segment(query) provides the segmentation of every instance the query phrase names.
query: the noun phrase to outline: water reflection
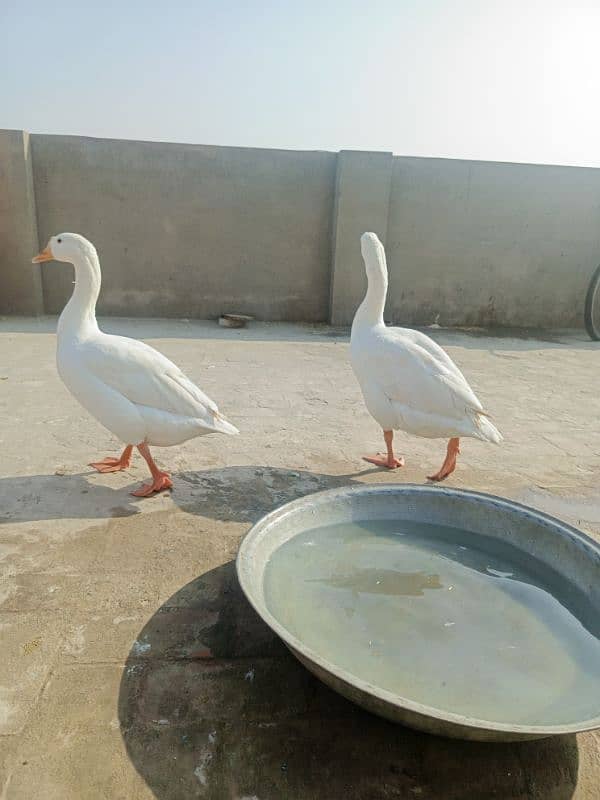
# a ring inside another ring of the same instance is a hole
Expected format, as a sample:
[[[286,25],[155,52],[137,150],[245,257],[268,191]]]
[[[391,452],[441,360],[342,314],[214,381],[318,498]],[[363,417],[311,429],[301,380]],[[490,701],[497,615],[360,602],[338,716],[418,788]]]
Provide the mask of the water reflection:
[[[378,594],[390,596],[423,596],[426,589],[439,589],[444,588],[438,574],[428,574],[424,571],[406,572],[389,569],[365,568],[358,568],[347,574],[309,580],[308,582],[322,583],[334,588],[351,590],[353,594]]]

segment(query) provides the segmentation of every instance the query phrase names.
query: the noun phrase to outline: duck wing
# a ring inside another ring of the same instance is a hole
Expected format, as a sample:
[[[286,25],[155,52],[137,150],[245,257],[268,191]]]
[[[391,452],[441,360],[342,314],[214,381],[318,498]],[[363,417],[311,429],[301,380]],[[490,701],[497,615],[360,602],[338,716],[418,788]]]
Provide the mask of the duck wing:
[[[377,374],[379,384],[391,402],[397,402],[426,414],[463,419],[467,413],[485,413],[479,400],[458,368],[442,348],[426,336],[415,331],[389,328],[381,345],[372,356],[370,369]]]
[[[440,380],[445,380],[462,396],[467,406],[479,411],[483,411],[483,406],[471,388],[463,374],[444,349],[428,336],[416,330],[408,329],[405,332],[412,343],[426,351],[434,360],[438,366]]]
[[[211,429],[220,417],[217,405],[170,360],[150,346],[140,341],[124,337],[101,334],[101,336],[85,343],[82,347],[81,355],[86,368],[100,380],[136,404],[199,420]]]

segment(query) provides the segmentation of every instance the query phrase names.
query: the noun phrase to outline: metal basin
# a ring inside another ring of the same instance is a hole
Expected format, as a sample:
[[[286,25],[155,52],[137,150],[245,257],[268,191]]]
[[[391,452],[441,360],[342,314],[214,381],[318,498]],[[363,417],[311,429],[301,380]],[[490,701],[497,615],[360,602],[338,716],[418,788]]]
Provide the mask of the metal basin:
[[[600,628],[600,545],[575,528],[530,508],[500,498],[467,491],[414,485],[380,485],[336,489],[303,497],[271,512],[253,527],[242,542],[236,562],[240,586],[256,611],[309,670],[333,689],[375,714],[430,733],[457,738],[487,741],[508,741],[539,738],[600,728]],[[392,691],[384,679],[379,683],[364,665],[377,664],[377,653],[363,650],[377,646],[375,633],[351,639],[354,649],[332,647],[357,628],[355,602],[364,612],[365,602],[374,629],[387,624],[388,630],[376,632],[391,653],[401,654],[398,675],[406,674],[406,688]],[[337,597],[344,597],[344,611],[348,620],[330,628],[330,647],[316,646],[314,637],[300,633],[271,597],[270,585],[282,587],[292,607],[298,596],[319,625],[332,614]],[[518,617],[527,611],[537,627],[524,643],[533,665],[517,650],[510,653],[507,632],[522,637],[528,628]],[[466,689],[445,690],[447,676],[449,686],[458,686],[456,662],[469,653],[468,666],[481,662],[482,674],[465,675]],[[495,693],[500,713],[473,714],[473,698]],[[531,718],[506,719],[507,709],[524,707],[538,692],[542,698]],[[406,572],[401,569],[415,554],[442,569]],[[346,569],[323,579],[324,563],[337,565],[342,558]],[[444,532],[439,539],[403,533],[422,529]],[[450,585],[443,572],[446,567],[456,570],[457,586]],[[541,598],[541,610],[528,611],[527,597]],[[573,629],[566,632],[563,639],[554,635],[568,618]],[[348,542],[330,533],[348,528],[352,537]],[[457,614],[459,621],[438,622],[440,613]],[[546,640],[551,640],[555,655],[544,660]],[[278,577],[278,563],[294,567]],[[588,692],[571,703],[569,692]],[[505,572],[485,564],[508,564]],[[380,532],[381,525],[394,528],[392,534]],[[486,679],[479,691],[473,680]],[[328,605],[308,607],[324,599]],[[337,556],[328,550],[335,541]]]

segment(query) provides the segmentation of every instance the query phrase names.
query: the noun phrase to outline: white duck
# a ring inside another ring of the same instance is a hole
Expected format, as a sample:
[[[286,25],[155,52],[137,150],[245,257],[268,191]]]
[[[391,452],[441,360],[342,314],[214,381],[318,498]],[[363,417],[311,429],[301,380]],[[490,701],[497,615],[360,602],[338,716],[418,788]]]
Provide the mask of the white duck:
[[[102,424],[127,446],[119,458],[107,458],[89,465],[102,473],[120,471],[129,467],[134,444],[147,462],[152,476],[152,481],[131,494],[142,497],[173,487],[169,474],[159,469],[153,459],[148,446],[172,446],[195,437],[213,433],[237,434],[238,430],[220,414],[215,403],[187,378],[175,364],[147,344],[125,337],[105,334],[99,329],[95,314],[95,308],[101,285],[100,263],[94,246],[82,236],[72,233],[64,233],[51,238],[46,248],[33,259],[34,263],[56,260],[73,264],[75,269],[75,289],[59,319],[57,333],[57,367],[62,380],[78,401]]]
[[[489,419],[480,402],[460,371],[443,349],[427,336],[412,329],[386,327],[383,318],[388,282],[387,268],[384,248],[375,233],[364,233],[361,239],[361,251],[365,264],[368,282],[367,293],[354,318],[351,335],[351,363],[361,388],[367,408],[383,430],[388,454],[365,458],[368,462],[392,469],[404,465],[404,459],[395,457],[393,449],[393,431],[399,429],[418,436],[430,438],[449,438],[446,457],[440,470],[429,478],[439,482],[455,470],[461,435],[498,444],[503,437]]]

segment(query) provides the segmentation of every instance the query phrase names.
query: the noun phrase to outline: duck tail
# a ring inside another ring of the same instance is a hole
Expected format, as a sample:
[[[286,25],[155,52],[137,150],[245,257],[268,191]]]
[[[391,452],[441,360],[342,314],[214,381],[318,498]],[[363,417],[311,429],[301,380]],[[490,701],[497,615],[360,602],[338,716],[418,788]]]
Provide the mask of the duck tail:
[[[239,435],[239,430],[222,415],[218,412],[213,412],[213,423],[215,431],[229,435]]]
[[[483,440],[496,444],[500,444],[503,440],[503,436],[492,422],[486,413],[476,412],[475,415],[475,423],[479,437]]]

